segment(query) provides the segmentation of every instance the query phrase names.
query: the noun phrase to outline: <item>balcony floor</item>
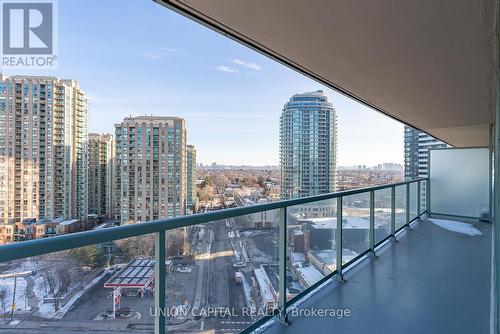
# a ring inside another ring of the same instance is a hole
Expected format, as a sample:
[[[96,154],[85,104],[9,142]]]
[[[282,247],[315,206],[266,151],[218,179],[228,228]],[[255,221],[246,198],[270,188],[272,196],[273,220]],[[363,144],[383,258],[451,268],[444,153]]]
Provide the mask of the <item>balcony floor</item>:
[[[482,232],[482,236],[470,236],[441,228],[424,219],[413,226],[414,231],[401,233],[398,237],[400,243],[390,243],[378,252],[379,259],[366,259],[345,274],[347,283],[330,282],[296,308],[300,309],[311,308],[319,309],[344,308],[350,310],[351,315],[341,320],[330,317],[290,317],[292,325],[288,326],[275,321],[264,330],[265,334],[284,333],[430,333],[489,333],[490,321],[491,251],[491,224],[462,220],[474,223],[476,228]]]

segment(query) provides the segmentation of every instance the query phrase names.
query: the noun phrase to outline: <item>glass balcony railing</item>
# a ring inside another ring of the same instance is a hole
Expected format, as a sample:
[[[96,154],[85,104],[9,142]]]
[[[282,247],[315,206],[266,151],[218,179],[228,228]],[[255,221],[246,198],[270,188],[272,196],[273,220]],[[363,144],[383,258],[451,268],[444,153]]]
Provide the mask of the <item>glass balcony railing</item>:
[[[96,230],[16,243],[0,246],[0,283],[4,282],[7,289],[0,287],[1,311],[0,326],[7,326],[13,333],[35,328],[48,332],[55,329],[96,331],[106,329],[124,332],[142,331],[160,333],[182,331],[220,330],[249,332],[273,317],[285,320],[288,307],[329,279],[343,280],[343,271],[366,256],[375,255],[377,249],[426,211],[424,191],[428,180],[421,178],[393,184],[228,209],[157,221]]]

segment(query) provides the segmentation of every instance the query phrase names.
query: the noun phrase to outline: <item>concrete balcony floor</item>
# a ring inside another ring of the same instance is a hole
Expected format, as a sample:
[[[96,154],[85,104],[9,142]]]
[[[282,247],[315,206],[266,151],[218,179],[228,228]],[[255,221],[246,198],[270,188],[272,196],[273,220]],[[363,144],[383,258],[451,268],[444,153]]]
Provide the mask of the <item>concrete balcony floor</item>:
[[[322,309],[350,309],[350,316],[340,320],[332,317],[290,316],[291,325],[287,326],[274,320],[263,332],[267,334],[282,333],[416,333],[472,333],[476,334],[489,333],[490,323],[492,228],[490,223],[462,220],[474,224],[476,228],[482,232],[482,236],[471,236],[451,231],[438,226],[425,219],[413,225],[413,231],[402,232],[397,238],[401,241],[397,243],[390,242],[378,252],[379,259],[367,258],[345,274],[346,283],[328,282],[298,306],[298,310],[307,308]]]

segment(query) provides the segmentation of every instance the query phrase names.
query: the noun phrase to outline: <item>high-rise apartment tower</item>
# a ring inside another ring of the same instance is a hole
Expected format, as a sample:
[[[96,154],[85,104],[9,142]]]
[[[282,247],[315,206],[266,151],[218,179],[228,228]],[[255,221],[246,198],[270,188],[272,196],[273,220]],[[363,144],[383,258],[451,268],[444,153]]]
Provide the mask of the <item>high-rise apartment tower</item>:
[[[405,173],[405,178],[428,177],[428,167],[429,149],[444,148],[448,146],[447,144],[421,131],[405,125],[404,134],[405,167],[404,165]]]
[[[333,192],[336,187],[336,157],[337,153],[336,142],[336,111],[323,92],[321,90],[313,92],[293,95],[284,106],[280,119],[280,156],[281,178],[281,198],[301,197]]]
[[[113,218],[113,175],[114,149],[114,139],[112,134],[105,134],[91,133],[89,136],[89,167],[88,171],[89,189],[89,194],[88,198],[89,206],[89,214],[94,214],[109,219]]]
[[[88,149],[87,98],[75,80],[64,80],[53,77],[37,76],[17,76],[7,77],[0,75],[0,209],[5,223],[42,218],[49,220],[56,218],[73,219],[86,218],[88,201],[87,162]]]
[[[185,214],[187,195],[187,175],[186,132],[184,119],[175,117],[147,116],[125,118],[123,122],[115,125],[116,156],[115,161],[115,219],[120,220],[122,224],[147,221],[172,217]]]

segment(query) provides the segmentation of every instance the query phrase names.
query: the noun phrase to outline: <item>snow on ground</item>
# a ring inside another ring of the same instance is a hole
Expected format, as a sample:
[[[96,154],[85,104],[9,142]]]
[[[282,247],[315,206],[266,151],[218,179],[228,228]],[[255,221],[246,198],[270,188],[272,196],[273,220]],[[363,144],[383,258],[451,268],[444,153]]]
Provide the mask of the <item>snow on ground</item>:
[[[16,307],[15,310],[29,310],[29,306],[26,300],[26,288],[27,284],[25,279],[22,277],[17,277],[15,296],[15,303]],[[9,310],[12,304],[13,300],[14,289],[14,285],[15,277],[0,279],[0,288],[5,287],[6,291],[5,304]]]
[[[303,288],[307,288],[320,280],[324,277],[322,273],[315,268],[315,267],[311,265],[296,269],[298,273],[303,279],[307,285]]]
[[[246,275],[243,275],[242,280],[242,286],[244,293],[246,303],[247,307],[249,307],[253,312],[256,308],[255,304],[253,301],[251,297],[251,288],[245,276]]]
[[[249,263],[250,261],[249,257],[247,253],[244,245],[241,240],[239,242],[243,256],[243,257],[245,260],[245,262]]]
[[[274,299],[275,293],[273,287],[269,278],[263,267],[258,268],[254,269],[254,273],[258,283],[260,290],[262,300],[265,306],[267,303],[272,302],[276,299]]]
[[[198,238],[199,240],[203,240],[205,232],[205,228],[203,227],[201,227],[199,231]]]
[[[39,302],[39,306],[38,315],[45,318],[50,318],[59,319],[63,318],[68,311],[78,300],[84,293],[98,283],[104,276],[107,272],[104,270],[101,274],[97,276],[90,282],[86,284],[84,288],[77,292],[65,305],[61,307],[57,313],[54,312],[54,307],[53,303],[43,303],[43,297]]]
[[[231,241],[231,244],[233,251],[234,254],[237,262],[241,262],[241,255],[239,251],[235,242]]]
[[[429,220],[434,224],[442,228],[455,232],[465,234],[471,236],[478,236],[483,235],[481,234],[483,233],[473,226],[473,224],[465,223],[456,221],[439,219],[430,218]]]
[[[36,275],[32,277],[34,281],[35,285],[33,290],[39,303],[40,303],[47,294],[47,290],[44,277],[41,275],[36,274],[38,275]]]
[[[303,253],[297,252],[292,252],[291,254],[292,262],[297,262],[301,263],[305,261],[305,255]]]
[[[249,230],[241,232],[242,235],[246,237],[252,237],[268,233],[268,231],[266,230]]]

